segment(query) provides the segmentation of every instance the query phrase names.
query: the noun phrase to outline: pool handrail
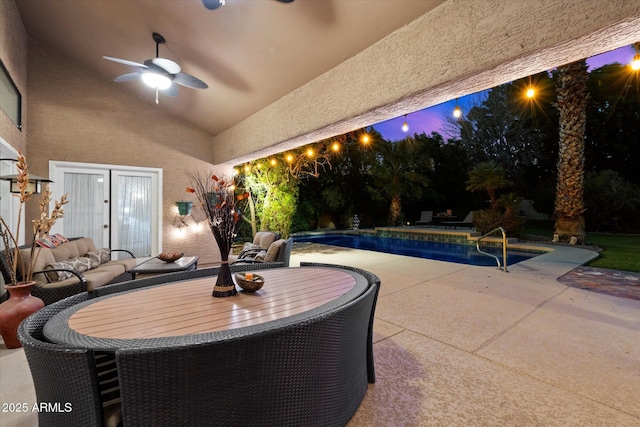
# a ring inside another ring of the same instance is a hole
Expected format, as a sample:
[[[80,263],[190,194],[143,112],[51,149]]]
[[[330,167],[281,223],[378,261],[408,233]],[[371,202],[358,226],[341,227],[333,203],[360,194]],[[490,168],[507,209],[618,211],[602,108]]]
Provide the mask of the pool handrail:
[[[499,270],[503,270],[505,273],[508,272],[507,267],[507,237],[506,232],[503,227],[498,227],[494,229],[478,238],[476,242],[476,248],[479,253],[495,258]],[[487,237],[497,231],[500,231],[502,235],[503,257],[503,262],[502,267],[499,258],[495,255],[491,254],[480,249],[480,242],[483,238]]]

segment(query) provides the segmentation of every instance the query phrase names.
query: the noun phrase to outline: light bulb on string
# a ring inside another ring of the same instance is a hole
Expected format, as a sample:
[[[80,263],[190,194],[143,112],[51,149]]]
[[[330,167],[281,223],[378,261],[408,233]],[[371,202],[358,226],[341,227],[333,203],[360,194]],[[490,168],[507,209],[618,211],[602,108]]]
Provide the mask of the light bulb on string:
[[[456,99],[456,104],[454,109],[452,113],[453,117],[457,119],[461,117],[462,116],[462,112],[460,108],[457,103],[458,101],[458,99]]]
[[[406,120],[407,115],[405,113],[404,118],[405,118],[404,122],[402,126],[402,130],[403,132],[407,132],[409,131],[409,127]]]

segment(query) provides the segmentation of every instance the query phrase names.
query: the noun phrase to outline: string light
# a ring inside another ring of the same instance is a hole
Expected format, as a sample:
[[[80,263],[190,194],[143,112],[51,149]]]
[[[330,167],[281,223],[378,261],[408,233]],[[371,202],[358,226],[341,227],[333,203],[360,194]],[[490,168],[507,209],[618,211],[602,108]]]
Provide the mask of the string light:
[[[370,142],[370,138],[368,134],[365,133],[362,137],[361,139],[362,143],[367,144]]]
[[[457,119],[461,117],[462,115],[462,111],[458,105],[458,98],[456,98],[455,103],[455,107],[452,113],[453,117]]]
[[[402,130],[403,132],[407,132],[409,131],[409,127],[406,120],[407,115],[405,113],[404,118],[405,118],[404,122],[402,126]]]
[[[633,71],[637,71],[640,70],[640,53],[635,55],[631,63],[630,64],[631,68]]]
[[[332,149],[334,152],[338,152],[340,149],[340,145],[336,142],[335,141],[332,145]]]
[[[527,88],[526,93],[526,97],[530,99],[534,97],[535,97],[535,89],[531,86]]]

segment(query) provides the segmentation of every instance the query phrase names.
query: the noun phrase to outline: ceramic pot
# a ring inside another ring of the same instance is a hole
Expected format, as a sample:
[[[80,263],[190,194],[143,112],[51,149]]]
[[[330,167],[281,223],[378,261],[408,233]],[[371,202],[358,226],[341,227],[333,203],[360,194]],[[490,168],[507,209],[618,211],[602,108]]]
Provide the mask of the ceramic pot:
[[[10,296],[8,300],[0,304],[0,331],[6,347],[10,349],[22,347],[17,335],[17,330],[20,323],[31,314],[44,307],[44,302],[39,298],[31,295],[31,289],[35,284],[35,282],[20,282],[14,286],[4,286]]]

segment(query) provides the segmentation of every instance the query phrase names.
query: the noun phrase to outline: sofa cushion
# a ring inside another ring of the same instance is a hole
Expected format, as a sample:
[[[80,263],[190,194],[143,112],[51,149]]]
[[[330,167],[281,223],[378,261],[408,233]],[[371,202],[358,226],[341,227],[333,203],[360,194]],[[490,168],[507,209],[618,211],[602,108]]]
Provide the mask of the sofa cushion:
[[[87,291],[92,291],[95,289],[110,283],[114,279],[114,275],[110,271],[106,271],[97,269],[87,271],[84,275],[87,281]]]
[[[56,261],[51,249],[39,247],[35,247],[34,253],[37,257],[37,258],[32,270],[34,272],[44,270],[46,265],[55,263]],[[18,271],[20,272],[20,276],[24,276],[25,272],[22,267],[28,268],[29,263],[31,259],[31,248],[27,248],[25,249],[20,249],[20,256],[23,262],[18,262]],[[33,280],[37,282],[46,282],[47,280],[44,274],[37,274],[33,276]]]
[[[51,250],[57,262],[62,261],[66,261],[80,256],[86,254],[86,252],[80,253],[77,246],[76,240],[70,241],[60,245],[55,248]]]
[[[112,279],[121,274],[125,272],[125,268],[122,264],[109,262],[107,263],[101,264],[100,266],[95,269],[91,270],[90,271],[90,272],[97,271],[106,271],[108,272],[112,275]]]
[[[261,248],[268,248],[276,239],[276,234],[272,232],[268,231],[258,231],[254,237],[253,244],[254,244]]]
[[[122,265],[124,267],[125,271],[128,271],[132,269],[137,266],[137,259],[135,258],[124,258],[122,259],[112,260],[108,262],[108,264],[112,264],[110,263]]]
[[[79,239],[74,240],[75,243],[78,249],[79,255],[83,256],[90,252],[95,252],[96,248],[93,239],[88,237],[84,237]]]

